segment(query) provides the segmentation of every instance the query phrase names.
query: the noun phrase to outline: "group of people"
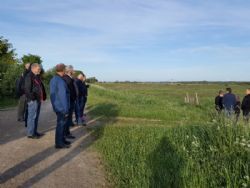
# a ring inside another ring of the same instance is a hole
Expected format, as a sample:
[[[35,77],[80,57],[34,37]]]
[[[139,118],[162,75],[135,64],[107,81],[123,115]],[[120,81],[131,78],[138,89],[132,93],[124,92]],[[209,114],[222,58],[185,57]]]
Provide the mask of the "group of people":
[[[224,93],[221,89],[219,92],[218,96],[216,96],[215,101],[215,107],[218,113],[220,113],[223,111],[224,111],[226,116],[228,117],[232,117],[235,116],[237,122],[239,118],[242,109],[243,114],[243,118],[246,123],[248,123],[250,118],[250,88],[246,89],[246,95],[242,101],[242,103],[239,96],[234,95],[231,88],[226,88],[226,93]]]
[[[79,73],[76,78],[73,77],[74,73],[74,69],[72,65],[67,66],[63,64],[58,64],[55,68],[56,73],[54,77],[50,80],[50,99],[53,109],[56,114],[57,118],[57,124],[55,138],[55,147],[59,149],[62,148],[69,148],[72,143],[66,139],[74,139],[75,137],[71,134],[70,129],[71,126],[79,125],[86,126],[86,118],[84,112],[85,106],[87,101],[88,91],[88,85],[84,82],[86,81],[86,77],[83,73]],[[43,134],[37,131],[38,127],[38,123],[42,101],[46,101],[46,90],[41,77],[41,72],[42,68],[40,64],[35,63],[31,64],[27,63],[25,66],[25,70],[16,83],[17,93],[19,97],[18,114],[18,121],[25,122],[27,137],[33,139],[39,139]],[[73,121],[73,114],[75,111],[75,124]]]

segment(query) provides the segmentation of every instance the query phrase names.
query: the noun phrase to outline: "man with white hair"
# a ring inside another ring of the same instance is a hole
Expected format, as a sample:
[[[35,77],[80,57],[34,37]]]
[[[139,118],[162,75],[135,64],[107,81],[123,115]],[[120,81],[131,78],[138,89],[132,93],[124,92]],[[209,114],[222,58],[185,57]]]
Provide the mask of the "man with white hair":
[[[43,135],[37,132],[39,115],[40,113],[41,101],[45,100],[46,96],[46,94],[42,83],[41,80],[38,75],[40,74],[41,70],[41,66],[37,63],[33,63],[31,66],[31,70],[27,75],[25,78],[25,82],[24,86],[28,107],[27,129],[27,137],[29,138],[36,139],[42,136]]]
[[[72,119],[74,108],[75,108],[76,92],[74,84],[74,79],[72,77],[74,73],[74,69],[72,65],[67,65],[65,69],[65,76],[64,74],[63,78],[67,85],[70,93],[70,106],[69,113],[68,117],[66,121],[65,131],[64,133],[66,138],[70,139],[74,139],[75,138],[70,132],[70,126],[74,125],[73,124],[73,120]]]

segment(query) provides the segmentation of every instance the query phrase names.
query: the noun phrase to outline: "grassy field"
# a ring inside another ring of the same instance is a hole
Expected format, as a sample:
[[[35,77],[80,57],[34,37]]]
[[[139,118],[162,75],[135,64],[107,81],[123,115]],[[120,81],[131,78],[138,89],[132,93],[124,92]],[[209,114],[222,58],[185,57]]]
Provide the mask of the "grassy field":
[[[236,126],[233,121],[218,116],[214,111],[214,98],[219,89],[224,89],[228,85],[218,84],[206,84],[202,85],[192,84],[179,84],[175,85],[159,84],[139,84],[133,83],[121,84],[117,83],[111,84],[104,84],[92,85],[90,91],[88,104],[91,116],[100,118],[100,121],[105,125],[95,129],[95,134],[98,139],[95,145],[96,149],[102,154],[110,181],[116,187],[235,187],[250,187],[250,182],[249,178],[250,170],[250,131],[249,126],[244,125],[242,119]],[[184,103],[184,97],[187,92],[192,95],[197,92],[200,100],[200,105],[196,106]],[[249,85],[236,85],[231,85],[236,95],[244,96],[244,91]]]

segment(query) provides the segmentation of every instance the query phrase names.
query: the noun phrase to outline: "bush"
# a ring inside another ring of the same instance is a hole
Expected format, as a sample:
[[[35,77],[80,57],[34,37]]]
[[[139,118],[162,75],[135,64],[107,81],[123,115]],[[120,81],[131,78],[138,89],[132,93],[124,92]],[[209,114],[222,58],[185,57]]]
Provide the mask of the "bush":
[[[16,81],[21,75],[22,74],[23,68],[21,65],[17,64],[11,64],[13,65],[9,65],[9,67],[5,73],[2,80],[0,80],[0,90],[1,96],[11,97],[15,97],[16,91],[15,85]]]

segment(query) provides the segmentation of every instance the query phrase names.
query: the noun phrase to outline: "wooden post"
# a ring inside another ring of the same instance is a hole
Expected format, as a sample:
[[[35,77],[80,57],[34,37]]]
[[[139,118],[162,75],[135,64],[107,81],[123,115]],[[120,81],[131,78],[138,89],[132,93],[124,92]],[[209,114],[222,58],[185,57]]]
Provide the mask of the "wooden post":
[[[190,103],[189,95],[190,94],[186,93],[187,99],[187,103]]]
[[[199,105],[199,102],[198,93],[195,93],[196,99],[196,105]]]

